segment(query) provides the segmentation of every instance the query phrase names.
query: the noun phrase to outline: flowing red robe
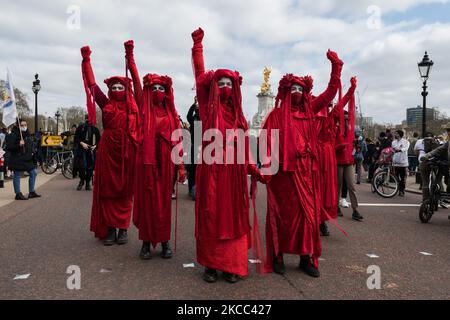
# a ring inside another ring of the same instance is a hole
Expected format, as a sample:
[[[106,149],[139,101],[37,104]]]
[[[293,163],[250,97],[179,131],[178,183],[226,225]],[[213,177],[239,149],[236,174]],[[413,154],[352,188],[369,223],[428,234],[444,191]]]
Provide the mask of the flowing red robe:
[[[268,116],[263,126],[267,131],[267,135],[271,137],[271,130],[275,129],[280,130],[280,144],[279,161],[281,165],[279,171],[270,180],[267,185],[266,247],[267,251],[266,269],[271,271],[273,258],[280,253],[284,253],[311,256],[313,264],[318,268],[318,260],[322,251],[319,226],[322,208],[321,195],[322,195],[318,149],[318,129],[314,119],[314,114],[327,106],[335,95],[340,84],[340,77],[341,67],[333,65],[330,83],[326,91],[316,98],[312,99],[309,92],[312,87],[312,78],[301,78],[291,75],[287,75],[281,80],[277,100],[277,106]],[[291,88],[294,83],[302,84],[304,90],[301,109],[291,108],[290,96]],[[307,85],[310,79],[311,84]]]
[[[246,276],[248,272],[248,251],[250,244],[249,199],[247,180],[248,164],[205,164],[203,160],[197,167],[196,176],[196,222],[195,229],[197,256],[198,263],[209,268],[242,276]],[[196,80],[196,86],[203,131],[214,128],[219,130],[225,138],[226,129],[239,129],[247,130],[247,123],[242,113],[240,89],[241,79],[238,73],[228,70],[221,70],[205,72],[203,58],[203,48],[201,43],[195,43],[192,51]],[[229,77],[233,83],[233,106],[222,105],[219,101],[219,92],[217,81],[222,77]],[[204,141],[203,148],[208,144]]]
[[[128,229],[131,216],[134,187],[134,174],[138,119],[138,110],[131,91],[131,83],[126,83],[122,77],[113,77],[104,82],[111,83],[121,82],[128,90],[126,101],[115,101],[106,97],[98,86],[94,85],[92,89],[96,102],[102,110],[102,121],[104,129],[97,152],[96,157],[90,230],[95,233],[96,238],[105,238],[109,227],[124,229]]]
[[[139,232],[139,239],[143,241],[150,242],[154,247],[158,243],[169,241],[171,237],[171,218],[172,202],[171,198],[175,168],[171,159],[172,145],[170,138],[172,132],[168,115],[166,110],[157,106],[155,109],[156,117],[156,131],[154,144],[156,144],[156,165],[144,164],[143,157],[143,150],[142,145],[138,150],[136,166],[136,189],[134,207],[133,221]]]
[[[140,129],[141,140],[138,148],[136,160],[136,185],[133,214],[133,223],[137,227],[140,240],[151,243],[154,247],[159,243],[169,241],[171,237],[172,203],[171,196],[175,171],[175,167],[171,157],[171,153],[175,143],[171,141],[172,132],[180,127],[173,100],[172,80],[168,77],[149,74],[144,77],[144,91],[141,84],[138,72],[133,55],[127,55],[128,66],[130,69],[135,89],[136,97],[141,111],[142,125]],[[164,86],[166,94],[164,105],[158,106],[153,104],[151,96],[151,86],[156,83]]]
[[[325,113],[325,116],[317,117],[316,122],[319,134],[318,137],[318,150],[320,173],[321,196],[322,200],[321,223],[331,219],[337,219],[337,190],[338,186],[337,173],[337,165],[335,149],[336,129],[335,120],[331,113]]]

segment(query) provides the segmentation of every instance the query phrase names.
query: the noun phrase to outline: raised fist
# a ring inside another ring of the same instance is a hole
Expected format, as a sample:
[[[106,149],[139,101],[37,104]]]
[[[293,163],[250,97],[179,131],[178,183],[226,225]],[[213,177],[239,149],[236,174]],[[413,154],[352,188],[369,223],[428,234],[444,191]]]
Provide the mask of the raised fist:
[[[85,46],[80,49],[82,57],[85,58],[89,58],[92,51],[91,51],[89,46]]]
[[[200,28],[196,29],[191,35],[194,42],[195,43],[201,43],[203,39],[204,35],[204,31]]]
[[[134,46],[134,42],[133,40],[129,40],[124,43],[125,50],[127,55],[129,54],[133,54]]]
[[[357,80],[356,76],[354,76],[350,79],[351,87],[356,88],[357,84]]]
[[[327,52],[327,58],[334,64],[338,64],[342,66],[343,65],[343,61],[339,58],[336,52],[332,51],[329,49]]]

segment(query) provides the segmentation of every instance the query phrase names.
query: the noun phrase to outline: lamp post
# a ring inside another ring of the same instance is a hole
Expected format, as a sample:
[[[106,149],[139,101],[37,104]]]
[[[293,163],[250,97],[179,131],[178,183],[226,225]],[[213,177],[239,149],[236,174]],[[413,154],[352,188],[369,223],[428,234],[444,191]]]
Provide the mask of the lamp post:
[[[56,124],[56,135],[59,135],[59,118],[61,115],[59,111],[59,109],[55,114],[56,119],[57,123]]]
[[[434,63],[432,60],[430,60],[426,50],[425,54],[421,62],[418,63],[418,67],[421,79],[423,82],[422,90],[423,88],[423,90],[421,94],[423,98],[422,131],[422,137],[425,138],[426,130],[426,98],[428,94],[427,89],[427,81],[429,77],[430,73],[430,71]]]
[[[38,78],[38,74],[35,74],[35,81],[33,81],[32,91],[34,92],[35,96],[35,131],[34,129],[35,135],[37,134],[38,126],[38,92],[39,92],[41,88],[40,81]]]

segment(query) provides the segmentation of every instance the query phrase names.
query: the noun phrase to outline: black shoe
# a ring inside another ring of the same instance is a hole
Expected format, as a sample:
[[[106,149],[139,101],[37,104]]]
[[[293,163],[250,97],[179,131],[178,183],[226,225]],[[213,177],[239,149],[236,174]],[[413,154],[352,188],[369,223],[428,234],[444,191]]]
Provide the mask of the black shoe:
[[[79,191],[82,190],[83,186],[84,186],[84,182],[80,182],[77,187],[76,189]]]
[[[40,195],[35,192],[30,192],[28,196],[29,199],[34,198],[38,198],[42,196]]]
[[[110,246],[115,244],[116,240],[116,229],[114,228],[108,228],[108,232],[107,237],[103,239],[103,244],[106,246]]]
[[[361,216],[359,212],[356,210],[354,210],[352,215],[352,219],[357,221],[361,221],[363,220],[363,216]]]
[[[323,221],[320,225],[320,232],[321,236],[329,236],[330,234],[329,230],[328,229],[327,224],[324,222]]]
[[[240,278],[239,277],[238,275],[229,273],[223,272],[223,276],[224,280],[225,280],[230,283],[234,283],[238,282]]]
[[[275,257],[273,261],[273,271],[278,274],[283,275],[285,274],[286,270],[283,258],[282,256],[277,256],[279,257]]]
[[[209,283],[213,283],[217,281],[218,277],[217,271],[213,269],[205,268],[205,270],[203,274],[203,280]]]
[[[85,190],[90,191],[88,190],[92,190],[90,183],[86,183],[86,185]]]
[[[116,243],[119,245],[126,244],[128,241],[127,230],[125,229],[119,229],[119,231],[117,237]]]
[[[161,256],[163,259],[168,259],[172,258],[173,254],[169,243],[168,241],[166,242],[161,243],[162,247],[162,251]]]
[[[320,273],[318,269],[313,266],[309,257],[301,257],[299,265],[299,268],[307,274],[312,277],[314,277],[316,278],[320,276]]]
[[[28,200],[27,196],[26,198],[21,192],[19,193],[17,193],[15,197],[15,200]]]
[[[150,242],[143,242],[143,244],[139,255],[140,259],[145,260],[151,259],[151,253],[150,246]]]
[[[339,217],[343,217],[343,214],[340,208],[338,206],[338,215]]]

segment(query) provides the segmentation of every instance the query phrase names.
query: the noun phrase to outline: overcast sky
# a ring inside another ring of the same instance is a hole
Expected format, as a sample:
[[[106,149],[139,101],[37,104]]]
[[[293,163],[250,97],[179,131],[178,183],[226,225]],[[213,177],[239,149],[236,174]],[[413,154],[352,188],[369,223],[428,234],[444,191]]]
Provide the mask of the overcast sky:
[[[0,78],[5,78],[7,66],[14,75],[14,85],[28,94],[30,105],[35,105],[31,87],[35,72],[40,74],[42,89],[39,95],[40,112],[52,116],[59,106],[84,105],[85,99],[80,69],[81,59],[79,48],[89,43],[92,50],[92,63],[97,81],[106,92],[103,80],[111,75],[124,75],[124,41],[134,38],[136,59],[141,76],[149,72],[169,75],[173,78],[177,109],[184,118],[194,96],[191,60],[191,32],[200,25],[205,31],[204,47],[206,69],[226,68],[238,70],[243,76],[244,113],[249,120],[257,110],[257,94],[263,78],[262,73],[264,66],[272,66],[271,82],[274,92],[283,73],[314,76],[314,94],[324,90],[329,77],[330,65],[325,52],[329,48],[336,51],[344,62],[343,81],[346,87],[352,74],[358,77],[360,98],[363,116],[373,116],[376,122],[399,123],[406,118],[406,107],[414,107],[421,104],[421,86],[417,66],[426,49],[435,64],[429,82],[428,104],[450,114],[450,1],[412,0],[351,1],[303,0],[229,0],[225,1],[187,0],[87,1],[83,0],[59,1],[42,0],[36,1],[2,1],[2,13],[0,21]],[[79,9],[79,29],[74,13]]]

